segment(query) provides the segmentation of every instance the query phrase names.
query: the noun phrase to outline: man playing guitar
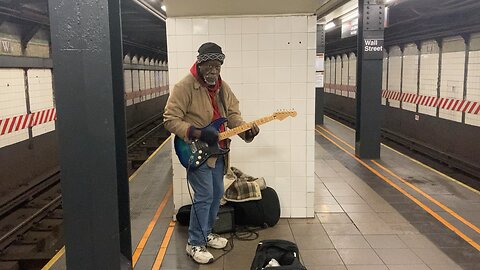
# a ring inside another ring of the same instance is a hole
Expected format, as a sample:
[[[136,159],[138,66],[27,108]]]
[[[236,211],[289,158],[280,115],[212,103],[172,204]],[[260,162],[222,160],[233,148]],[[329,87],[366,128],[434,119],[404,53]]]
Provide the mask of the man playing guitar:
[[[225,125],[220,125],[219,130],[208,124],[224,116],[228,120],[227,125],[231,129],[245,124],[239,109],[239,102],[228,85],[220,78],[220,71],[225,57],[220,46],[214,43],[209,42],[199,46],[197,59],[188,75],[176,84],[170,94],[164,113],[164,124],[166,129],[185,141],[199,140],[210,145],[218,145],[222,148],[228,148],[228,140],[219,141],[219,132],[225,131]],[[194,191],[194,197],[188,232],[188,242],[186,246],[186,251],[197,263],[204,264],[213,262],[213,255],[208,251],[207,247],[222,249],[227,245],[228,240],[211,232],[219,210],[220,202],[224,192],[223,177],[228,165],[228,155],[210,157],[195,170],[189,170],[191,164],[187,164],[187,178]],[[259,132],[258,126],[254,122],[251,128],[238,135],[247,142],[251,142]]]

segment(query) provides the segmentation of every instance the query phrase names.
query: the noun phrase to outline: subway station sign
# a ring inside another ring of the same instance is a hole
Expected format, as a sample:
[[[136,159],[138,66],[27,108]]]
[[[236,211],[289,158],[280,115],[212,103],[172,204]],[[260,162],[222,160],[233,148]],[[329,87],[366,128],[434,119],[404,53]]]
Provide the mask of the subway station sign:
[[[382,39],[364,39],[363,50],[363,58],[366,59],[383,59],[383,50],[384,40]]]

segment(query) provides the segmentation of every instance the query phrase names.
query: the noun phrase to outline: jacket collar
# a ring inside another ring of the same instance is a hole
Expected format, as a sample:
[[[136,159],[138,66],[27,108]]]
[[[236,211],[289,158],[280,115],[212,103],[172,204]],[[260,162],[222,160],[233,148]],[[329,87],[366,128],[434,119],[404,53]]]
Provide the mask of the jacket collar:
[[[194,88],[195,90],[199,90],[202,86],[192,75],[194,82]]]

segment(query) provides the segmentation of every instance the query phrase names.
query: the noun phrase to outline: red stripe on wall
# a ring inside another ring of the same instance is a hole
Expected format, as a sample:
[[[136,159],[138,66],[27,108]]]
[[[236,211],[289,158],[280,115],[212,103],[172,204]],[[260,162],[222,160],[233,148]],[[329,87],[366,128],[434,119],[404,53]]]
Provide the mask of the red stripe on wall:
[[[28,125],[26,124],[30,121],[31,115],[32,114],[27,114],[25,118],[24,117],[24,121],[22,125],[21,129],[23,129]]]
[[[38,122],[41,112],[37,112],[35,118],[33,125],[34,126],[36,126]]]
[[[52,109],[52,111],[48,120],[48,121],[52,121],[55,111],[55,109]]]
[[[410,103],[415,103],[416,104],[415,100],[419,97],[415,94],[411,93],[410,96],[409,104]]]
[[[441,107],[442,102],[443,104],[444,98],[440,98],[438,99],[437,97],[437,100],[434,105],[434,107]]]
[[[30,113],[30,120],[27,127],[29,128],[33,126],[33,124],[34,118],[36,113],[32,113],[31,115]]]
[[[472,113],[473,110],[477,104],[477,102],[473,102],[471,105],[470,110],[469,108],[468,113]]]
[[[450,109],[454,101],[453,99],[448,99],[446,103],[448,103],[447,110],[451,110]]]
[[[470,101],[467,101],[465,105],[463,106],[462,111],[465,112],[467,111],[467,109],[471,103]]]
[[[452,110],[457,110],[458,111],[457,105],[459,104],[460,100],[455,100],[454,104],[453,105]]]
[[[7,127],[10,120],[10,118],[6,118],[8,119],[5,119],[4,125],[0,135],[4,135]]]
[[[20,115],[18,120],[17,123],[16,128],[15,126],[15,131],[18,131],[20,128],[24,115]]]
[[[12,119],[11,124],[10,122],[10,126],[7,133],[11,133],[14,127],[16,122],[17,116],[14,116]]]
[[[43,123],[44,116],[46,111],[44,109],[41,113],[39,120],[38,124],[37,122],[38,125]]]
[[[465,102],[465,100],[462,100],[459,105],[457,109],[457,111],[463,111],[463,106]]]
[[[48,109],[44,119],[44,123],[48,122],[51,114],[52,113],[52,109]]]

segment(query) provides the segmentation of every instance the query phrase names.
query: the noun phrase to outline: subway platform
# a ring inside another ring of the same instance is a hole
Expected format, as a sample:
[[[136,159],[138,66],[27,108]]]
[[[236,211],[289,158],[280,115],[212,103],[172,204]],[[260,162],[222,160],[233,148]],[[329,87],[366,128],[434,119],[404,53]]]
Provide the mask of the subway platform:
[[[233,240],[234,249],[210,265],[197,265],[184,253],[188,228],[176,224],[172,219],[174,208],[172,198],[171,143],[164,143],[130,179],[133,257],[134,269],[149,269],[180,270],[194,269],[209,270],[246,270],[250,268],[258,241],[265,239],[284,239],[296,242],[300,250],[301,261],[310,270],[433,270],[480,269],[480,192],[475,190],[392,149],[382,145],[381,160],[360,160],[354,156],[354,131],[326,117],[324,126],[316,126],[315,161],[315,219],[283,219],[274,227],[259,231],[259,238],[251,241]],[[61,251],[44,269],[55,270],[66,269],[64,257]],[[221,256],[223,251],[211,250],[215,257]]]

